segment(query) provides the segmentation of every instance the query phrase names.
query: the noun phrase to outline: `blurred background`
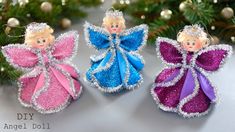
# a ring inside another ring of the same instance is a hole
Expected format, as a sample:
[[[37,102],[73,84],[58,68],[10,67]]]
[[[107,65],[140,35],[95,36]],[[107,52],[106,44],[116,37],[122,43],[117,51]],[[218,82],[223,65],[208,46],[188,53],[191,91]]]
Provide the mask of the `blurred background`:
[[[210,80],[218,89],[220,97],[220,101],[212,111],[207,115],[199,118],[189,119],[185,119],[174,113],[164,112],[158,108],[150,94],[150,90],[154,79],[157,74],[164,66],[161,61],[157,56],[154,43],[156,37],[163,36],[175,39],[178,32],[184,25],[197,23],[202,25],[211,36],[211,40],[212,44],[226,43],[233,46],[235,43],[235,19],[234,15],[235,5],[235,0],[0,0],[0,47],[12,43],[23,43],[25,37],[9,37],[24,35],[25,26],[32,22],[46,22],[54,28],[55,36],[70,30],[77,30],[80,36],[77,56],[73,59],[73,63],[77,66],[81,73],[80,81],[84,88],[84,92],[79,100],[75,101],[68,107],[59,113],[47,115],[43,115],[30,108],[26,108],[21,105],[17,99],[18,89],[16,83],[16,79],[23,74],[10,66],[0,52],[0,132],[11,132],[14,130],[7,130],[3,129],[5,124],[14,124],[19,125],[25,123],[28,125],[34,123],[38,124],[49,123],[51,128],[49,130],[29,128],[25,130],[17,130],[17,132],[62,132],[66,131],[73,132],[128,132],[132,131],[139,132],[206,132],[210,131],[217,132],[225,131],[228,132],[233,132],[235,129],[234,121],[235,101],[235,85],[234,81],[235,69],[234,55],[227,61],[222,70],[210,76]],[[146,23],[150,27],[148,43],[146,47],[141,51],[146,63],[142,73],[145,82],[138,88],[132,91],[127,91],[117,94],[107,95],[92,87],[83,80],[84,75],[90,64],[90,55],[94,54],[95,50],[88,47],[84,39],[83,24],[87,21],[97,26],[101,26],[105,11],[112,7],[123,11],[126,21],[127,29],[139,24]],[[34,113],[33,120],[17,120],[16,113]]]

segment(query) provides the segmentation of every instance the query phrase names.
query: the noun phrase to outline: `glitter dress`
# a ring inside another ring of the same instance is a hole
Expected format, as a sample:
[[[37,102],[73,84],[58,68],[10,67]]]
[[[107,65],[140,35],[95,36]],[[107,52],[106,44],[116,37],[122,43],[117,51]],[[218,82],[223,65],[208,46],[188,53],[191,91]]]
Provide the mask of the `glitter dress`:
[[[73,31],[63,34],[57,38],[52,46],[47,48],[46,50],[35,48],[31,48],[25,44],[13,44],[4,46],[2,51],[8,62],[13,66],[18,69],[25,71],[26,73],[21,76],[18,80],[19,90],[18,98],[22,105],[26,107],[32,107],[41,113],[52,113],[57,112],[63,109],[70,103],[72,99],[77,99],[82,91],[82,88],[78,80],[79,76],[78,70],[70,63],[71,58],[76,54],[78,42],[78,36],[77,32],[71,32]]]
[[[215,87],[211,83],[207,78],[207,74],[218,70],[222,65],[227,57],[231,55],[232,51],[232,47],[227,45],[215,45],[204,48],[197,52],[188,52],[182,49],[178,43],[179,42],[166,38],[160,38],[160,36],[157,40],[157,49],[159,56],[162,60],[168,67],[162,70],[157,76],[154,83],[154,86],[151,91],[154,99],[160,108],[165,111],[169,111],[176,112],[185,117],[191,117],[203,115],[208,113],[211,103],[215,103],[217,100],[217,95]]]
[[[142,77],[140,72],[144,66],[144,61],[142,57],[138,53],[140,48],[145,45],[147,37],[147,26],[143,25],[137,26],[128,30],[123,31],[120,35],[114,34],[109,34],[105,29],[86,23],[85,26],[85,31],[86,39],[87,43],[101,52],[103,52],[99,55],[91,56],[91,66],[86,74],[86,80],[87,80],[96,86],[102,91],[107,92],[115,92],[120,90],[124,88],[128,89],[132,89],[139,86],[142,81]]]

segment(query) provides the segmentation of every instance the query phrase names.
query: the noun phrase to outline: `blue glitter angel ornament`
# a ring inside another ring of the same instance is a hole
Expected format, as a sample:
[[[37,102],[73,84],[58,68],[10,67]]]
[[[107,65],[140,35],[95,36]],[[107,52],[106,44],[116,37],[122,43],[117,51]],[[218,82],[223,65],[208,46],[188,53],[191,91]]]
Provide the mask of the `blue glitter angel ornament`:
[[[102,53],[98,55],[94,55],[90,57],[91,61],[91,66],[86,73],[86,80],[88,81],[102,91],[111,93],[119,91],[124,88],[129,90],[139,86],[143,80],[141,75],[139,72],[143,69],[144,65],[144,61],[142,56],[137,52],[146,44],[148,29],[147,25],[144,24],[125,30],[125,21],[123,15],[123,13],[116,10],[108,10],[104,18],[102,26],[105,28],[98,27],[86,22],[84,26],[85,36],[88,45],[93,47]]]

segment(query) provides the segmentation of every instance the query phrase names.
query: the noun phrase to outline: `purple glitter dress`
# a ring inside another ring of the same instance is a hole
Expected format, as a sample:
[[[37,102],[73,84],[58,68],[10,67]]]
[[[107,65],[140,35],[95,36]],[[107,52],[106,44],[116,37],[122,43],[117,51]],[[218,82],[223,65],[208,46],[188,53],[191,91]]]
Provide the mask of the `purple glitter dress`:
[[[177,112],[177,113],[186,117],[191,117],[203,115],[207,114],[210,108],[211,104],[217,102],[217,95],[215,87],[211,83],[207,78],[206,74],[216,71],[220,68],[225,61],[226,58],[232,54],[232,47],[227,45],[215,45],[204,48],[197,52],[188,52],[182,49],[178,43],[179,42],[166,38],[158,38],[156,43],[157,47],[158,54],[162,60],[168,67],[162,70],[157,76],[155,80],[154,86],[151,90],[151,93],[154,99],[160,108],[165,111]]]

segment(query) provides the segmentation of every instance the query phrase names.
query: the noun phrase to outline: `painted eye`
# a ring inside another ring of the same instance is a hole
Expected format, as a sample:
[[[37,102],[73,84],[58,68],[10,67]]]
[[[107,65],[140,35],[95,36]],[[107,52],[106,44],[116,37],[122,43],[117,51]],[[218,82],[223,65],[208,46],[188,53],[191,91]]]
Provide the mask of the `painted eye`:
[[[192,44],[194,47],[195,43],[195,42],[193,42]]]
[[[37,43],[40,43],[40,40],[37,40]]]
[[[111,25],[111,28],[115,27],[113,26],[115,25]]]
[[[187,41],[187,45],[190,45],[189,41],[188,43]]]
[[[118,28],[118,25],[116,25],[116,28]]]
[[[45,39],[42,40],[44,44],[46,41]]]

